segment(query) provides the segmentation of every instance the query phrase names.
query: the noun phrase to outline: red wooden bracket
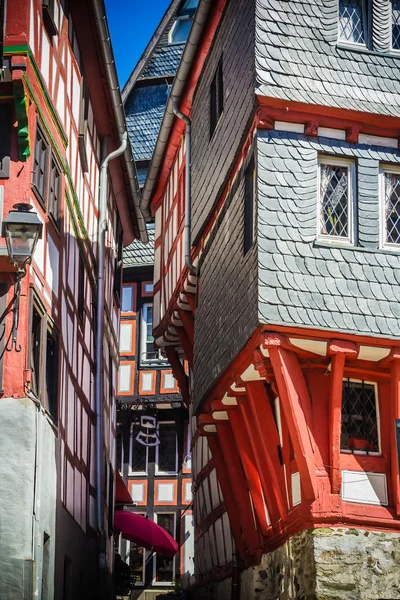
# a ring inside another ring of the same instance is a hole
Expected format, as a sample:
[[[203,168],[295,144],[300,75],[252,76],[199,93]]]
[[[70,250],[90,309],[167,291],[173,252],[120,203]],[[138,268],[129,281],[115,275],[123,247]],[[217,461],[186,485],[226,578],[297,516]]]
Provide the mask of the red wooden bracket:
[[[330,473],[331,489],[333,494],[340,494],[341,490],[340,450],[341,434],[342,391],[343,387],[343,379],[345,360],[346,355],[342,352],[334,355],[332,359],[329,416],[329,431]]]
[[[238,506],[232,489],[226,469],[225,461],[223,456],[217,434],[212,434],[207,436],[209,446],[214,462],[225,505],[228,515],[231,529],[239,555],[244,561],[247,551],[247,549],[242,534],[238,516],[240,513],[240,506]]]
[[[190,366],[193,367],[193,344],[190,340],[187,334],[185,328],[176,326],[175,328],[183,350],[186,358]]]
[[[266,508],[260,479],[254,455],[248,434],[243,424],[243,420],[237,406],[229,409],[229,418],[233,433],[239,448],[240,456],[252,499],[257,519],[262,533],[267,536],[271,531],[271,527],[267,522]]]
[[[397,517],[400,516],[400,487],[399,468],[397,456],[397,450],[395,426],[395,419],[400,419],[400,359],[392,360],[391,367],[391,425],[390,429],[391,443],[391,470],[392,488],[393,502]]]
[[[272,345],[268,347],[270,358],[277,384],[282,408],[285,415],[300,474],[302,489],[307,500],[315,500],[318,494],[317,490],[316,469],[314,453],[314,442],[312,430],[312,411],[310,398],[306,382],[295,354],[280,347]]]
[[[186,311],[181,309],[180,308],[178,312],[183,325],[185,330],[190,342],[191,342],[192,346],[194,345],[194,320],[192,312]]]
[[[189,379],[184,370],[184,368],[175,351],[172,346],[167,346],[165,349],[166,355],[174,376],[178,383],[184,402],[187,407],[189,404]]]
[[[217,421],[216,424],[221,450],[225,460],[225,464],[233,493],[239,508],[239,511],[236,517],[240,522],[242,531],[250,554],[253,555],[263,544],[255,523],[247,482],[244,476],[243,470],[236,442],[229,422],[225,422]]]

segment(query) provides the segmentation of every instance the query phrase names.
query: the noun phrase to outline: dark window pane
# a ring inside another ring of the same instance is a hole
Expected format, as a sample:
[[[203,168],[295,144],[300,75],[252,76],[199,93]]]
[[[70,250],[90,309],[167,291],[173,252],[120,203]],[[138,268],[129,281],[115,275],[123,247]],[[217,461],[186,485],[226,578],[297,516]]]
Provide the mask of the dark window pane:
[[[40,129],[37,127],[36,133],[33,166],[33,177],[32,181],[43,203],[45,202],[44,193],[45,195],[45,186],[47,163],[47,143]]]
[[[397,50],[400,49],[400,0],[392,0],[392,48]]]
[[[61,172],[53,156],[51,162],[50,178],[49,197],[49,202],[48,211],[53,217],[57,224],[59,220],[60,207],[61,193]]]
[[[41,336],[42,318],[38,311],[33,306],[32,319],[31,339],[30,358],[30,366],[32,373],[32,390],[36,396],[39,396],[40,374],[40,365],[41,343]]]
[[[138,546],[132,542],[130,543],[129,564],[131,569],[131,573],[134,577],[136,583],[144,583],[144,548]]]
[[[341,449],[379,451],[378,430],[376,404],[375,386],[364,382],[354,382],[347,380],[343,382],[342,403],[342,414]]]
[[[138,425],[133,425],[131,429],[131,435],[130,468],[131,472],[147,472],[147,447],[139,442],[135,439],[141,430]]]
[[[174,563],[172,558],[156,554],[156,582],[171,582],[174,578],[174,574],[173,567]],[[173,538],[175,537],[174,524],[174,514],[157,514],[157,523],[167,531]]]
[[[58,414],[58,355],[59,345],[57,336],[52,332],[48,331],[47,334],[46,357],[46,385],[48,410],[54,421],[57,422]]]
[[[385,211],[386,233],[385,240],[387,243],[400,244],[400,174],[390,173],[385,173]]]
[[[158,472],[176,472],[177,460],[177,437],[175,424],[159,424],[159,437],[160,443],[158,447]]]

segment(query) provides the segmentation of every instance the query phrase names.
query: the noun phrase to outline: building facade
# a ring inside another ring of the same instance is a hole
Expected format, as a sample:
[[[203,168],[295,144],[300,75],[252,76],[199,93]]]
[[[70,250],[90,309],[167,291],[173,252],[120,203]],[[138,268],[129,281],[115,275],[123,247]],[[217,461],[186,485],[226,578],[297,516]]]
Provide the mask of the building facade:
[[[112,523],[113,519],[116,412],[116,372],[118,352],[122,244],[146,234],[137,208],[138,194],[129,146],[123,152],[120,139],[126,130],[123,113],[116,100],[115,73],[108,59],[113,52],[105,34],[106,23],[103,2],[48,1],[1,2],[2,50],[1,109],[1,148],[0,217],[3,222],[15,203],[31,204],[44,229],[19,291],[15,288],[16,270],[8,258],[4,237],[0,243],[1,317],[0,480],[0,598],[110,598],[113,557]],[[120,154],[100,176],[100,166],[108,154],[120,148]],[[104,300],[104,313],[95,309]],[[15,301],[19,300],[19,323],[17,317]]]
[[[120,340],[120,359],[118,393],[119,402],[118,417],[118,464],[134,503],[132,510],[149,518],[162,525],[180,544],[180,551],[175,558],[164,557],[121,539],[121,555],[130,566],[136,580],[133,597],[149,600],[164,590],[168,592],[193,574],[194,536],[192,518],[190,435],[188,413],[170,366],[160,350],[155,347],[152,333],[153,279],[153,234],[149,228],[149,246],[135,242],[124,252],[124,277],[122,297]]]
[[[206,2],[200,1],[165,112],[142,194],[142,209],[155,216],[155,252],[153,326],[157,346],[165,349],[174,373],[188,395],[193,425],[192,451],[194,484],[196,597],[287,598],[398,598],[400,585],[396,564],[399,543],[399,471],[395,422],[399,417],[399,316],[397,311],[399,252],[399,118],[398,88],[399,4],[342,0],[288,2],[271,0]],[[182,370],[182,356],[190,363],[190,377]],[[190,148],[190,178],[186,178],[186,154]]]
[[[124,261],[118,395],[119,399],[118,424],[118,453],[119,467],[134,502],[133,511],[144,515],[162,525],[181,545],[176,558],[167,558],[121,540],[121,553],[136,579],[133,597],[150,600],[163,592],[169,593],[182,585],[189,585],[193,577],[194,538],[191,487],[191,459],[189,419],[188,411],[165,353],[155,346],[152,332],[153,312],[154,225],[149,224],[149,243],[144,245],[136,241],[124,251]],[[175,0],[169,7],[122,92],[129,134],[141,186],[145,181],[168,96],[192,23],[197,1]]]

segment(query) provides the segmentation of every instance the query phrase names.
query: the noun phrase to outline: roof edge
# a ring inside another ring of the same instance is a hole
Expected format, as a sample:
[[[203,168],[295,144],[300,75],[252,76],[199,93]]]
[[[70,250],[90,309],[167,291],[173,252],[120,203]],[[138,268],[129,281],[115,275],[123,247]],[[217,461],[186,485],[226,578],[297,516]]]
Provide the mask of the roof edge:
[[[176,73],[169,97],[167,103],[148,171],[145,183],[142,192],[142,196],[140,205],[143,216],[148,220],[151,216],[149,206],[152,194],[159,172],[161,166],[171,130],[175,117],[172,106],[172,97],[179,103],[196,54],[209,13],[214,3],[214,0],[200,0],[195,15],[188,39],[186,43],[178,69]]]
[[[132,219],[132,223],[134,230],[136,224],[138,232],[138,238],[146,244],[148,240],[145,221],[142,213],[140,209],[140,195],[139,186],[136,169],[129,140],[125,116],[118,79],[113,51],[108,27],[104,0],[91,0],[96,26],[101,48],[102,57],[105,69],[108,87],[110,93],[113,111],[118,133],[120,141],[126,133],[128,142],[123,157],[129,181],[130,196],[128,196],[129,208]]]
[[[176,10],[182,0],[172,0],[168,8],[154,33],[124,86],[121,94],[123,103],[124,103],[147,64],[160,39],[168,25]]]

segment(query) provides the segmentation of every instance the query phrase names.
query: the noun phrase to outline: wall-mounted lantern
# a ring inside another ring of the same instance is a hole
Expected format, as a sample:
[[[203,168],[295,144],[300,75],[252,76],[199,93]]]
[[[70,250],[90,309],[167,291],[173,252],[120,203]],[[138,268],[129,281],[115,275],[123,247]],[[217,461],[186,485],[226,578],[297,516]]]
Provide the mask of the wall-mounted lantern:
[[[11,345],[7,344],[6,350],[11,351],[14,347],[17,352],[21,351],[21,346],[17,346],[17,338],[19,315],[20,292],[21,280],[26,275],[26,265],[30,264],[37,242],[42,236],[43,225],[35,212],[31,212],[32,206],[27,203],[19,203],[14,205],[14,210],[11,210],[2,225],[2,236],[5,238],[10,262],[17,267],[14,289],[13,324],[11,341]]]

